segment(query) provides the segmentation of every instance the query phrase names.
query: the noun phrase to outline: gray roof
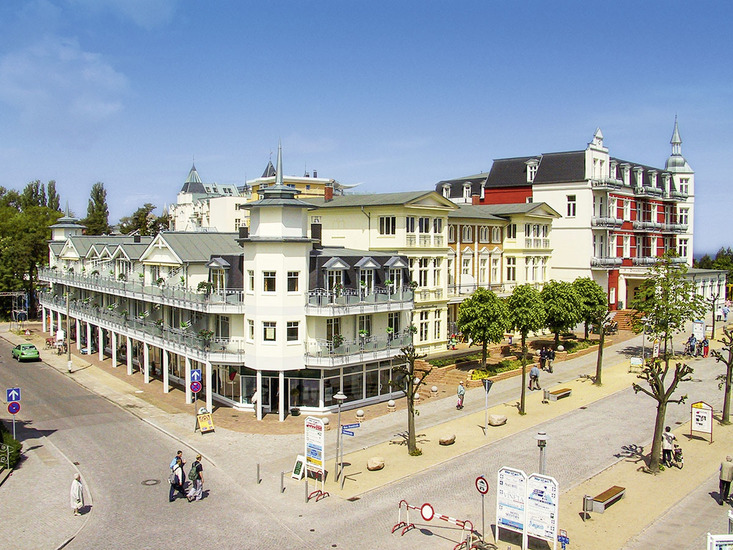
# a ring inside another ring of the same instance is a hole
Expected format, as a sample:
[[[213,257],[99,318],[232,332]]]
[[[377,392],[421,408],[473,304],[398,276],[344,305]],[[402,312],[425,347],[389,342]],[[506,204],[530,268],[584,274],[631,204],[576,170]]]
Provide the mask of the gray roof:
[[[245,204],[244,207],[249,209],[261,207],[271,207],[275,206],[284,207],[294,207],[312,209],[315,207],[311,204],[295,198],[299,191],[294,188],[280,184],[276,184],[259,190],[259,194],[262,196],[259,200]]]
[[[194,164],[189,172],[188,176],[181,190],[182,193],[205,193],[204,187]]]
[[[81,257],[86,256],[92,246],[97,245],[101,248],[107,245],[130,244],[134,243],[135,236],[121,235],[77,235],[68,237]],[[143,245],[146,246],[152,241],[152,237],[147,236],[138,237]]]
[[[183,262],[208,262],[212,256],[231,255],[242,254],[242,249],[237,242],[238,233],[190,232],[163,232],[159,235],[170,247]]]
[[[53,242],[49,242],[49,247],[55,256],[58,256],[64,247],[65,241],[51,241]]]
[[[500,221],[507,221],[488,210],[485,205],[476,205],[460,204],[458,209],[450,212],[449,211],[448,218],[475,218]]]
[[[535,214],[540,212],[545,215],[549,215],[560,218],[560,214],[547,204],[543,202],[538,203],[521,203],[501,204],[479,205],[459,205],[459,209],[453,212],[449,213],[448,218],[481,218],[491,220],[499,220],[506,221],[510,215]]]
[[[334,196],[332,200],[326,201],[324,197],[307,198],[302,200],[320,208],[330,208],[372,206],[399,205],[403,205],[430,195],[435,191],[422,191],[415,191],[392,193],[366,194],[358,194],[338,196]],[[446,200],[440,194],[439,198],[444,201]],[[446,207],[455,207],[455,205],[446,205]]]

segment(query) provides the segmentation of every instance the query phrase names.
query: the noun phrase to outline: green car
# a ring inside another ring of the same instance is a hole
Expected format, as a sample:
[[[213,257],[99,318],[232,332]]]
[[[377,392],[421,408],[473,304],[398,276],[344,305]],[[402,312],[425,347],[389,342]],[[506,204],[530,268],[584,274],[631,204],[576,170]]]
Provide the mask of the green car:
[[[21,344],[12,349],[12,356],[19,361],[26,360],[40,360],[40,355],[38,349],[34,345],[30,344]]]

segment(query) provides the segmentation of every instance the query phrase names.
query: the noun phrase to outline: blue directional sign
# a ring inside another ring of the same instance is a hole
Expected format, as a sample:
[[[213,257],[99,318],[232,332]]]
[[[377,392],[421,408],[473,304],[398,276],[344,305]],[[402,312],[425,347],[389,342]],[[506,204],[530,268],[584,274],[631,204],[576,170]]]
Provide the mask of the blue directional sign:
[[[21,401],[21,390],[18,386],[18,388],[10,388],[6,389],[6,402],[17,402]]]
[[[344,435],[350,436],[354,436],[355,434],[355,432],[344,429],[342,429],[341,433]]]
[[[348,424],[342,425],[342,429],[350,430],[351,429],[358,428],[362,427],[360,423],[351,423],[353,424]]]
[[[202,373],[201,369],[192,369],[191,372],[191,382],[201,382],[202,380]]]

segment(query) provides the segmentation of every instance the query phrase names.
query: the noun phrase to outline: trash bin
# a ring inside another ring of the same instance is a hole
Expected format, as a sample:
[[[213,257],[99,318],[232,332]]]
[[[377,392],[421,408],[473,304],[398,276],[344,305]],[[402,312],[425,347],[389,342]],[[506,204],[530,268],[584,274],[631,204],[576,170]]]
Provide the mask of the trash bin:
[[[583,512],[585,513],[589,513],[593,511],[593,504],[594,500],[592,496],[586,495],[585,495],[583,499]]]
[[[550,397],[550,393],[548,389],[544,389],[543,392],[543,400],[545,401],[549,401]]]

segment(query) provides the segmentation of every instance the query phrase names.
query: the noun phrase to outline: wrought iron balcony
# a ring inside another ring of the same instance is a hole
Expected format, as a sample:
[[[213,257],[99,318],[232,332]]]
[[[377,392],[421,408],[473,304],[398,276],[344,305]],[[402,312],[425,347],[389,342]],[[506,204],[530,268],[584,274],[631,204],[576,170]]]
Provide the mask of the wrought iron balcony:
[[[615,178],[603,178],[599,179],[591,179],[591,186],[595,189],[619,189],[623,186],[622,181]]]
[[[363,313],[377,313],[383,311],[399,311],[412,309],[415,292],[409,286],[397,289],[390,287],[381,287],[372,289],[361,289],[345,288],[337,291],[324,289],[309,290],[306,307],[306,315],[329,316]]]
[[[95,274],[80,274],[72,271],[49,268],[41,268],[39,272],[39,279],[47,282],[64,284],[76,288],[80,288],[96,292],[161,304],[208,313],[242,313],[244,309],[244,292],[239,289],[234,289],[207,293],[195,292],[180,287],[164,285],[145,285],[139,281],[120,280]]]
[[[591,218],[591,225],[594,227],[598,227],[613,228],[620,227],[623,223],[623,219],[614,218],[610,217],[599,217],[595,216]]]
[[[591,257],[591,267],[609,267],[620,266],[624,260],[622,258],[614,257]]]
[[[370,336],[351,339],[345,339],[335,346],[333,341],[322,339],[311,339],[305,342],[305,365],[312,367],[336,366],[372,360],[386,359],[398,355],[401,348],[411,344],[413,340],[413,334],[408,330],[398,334],[388,335],[384,337]]]

